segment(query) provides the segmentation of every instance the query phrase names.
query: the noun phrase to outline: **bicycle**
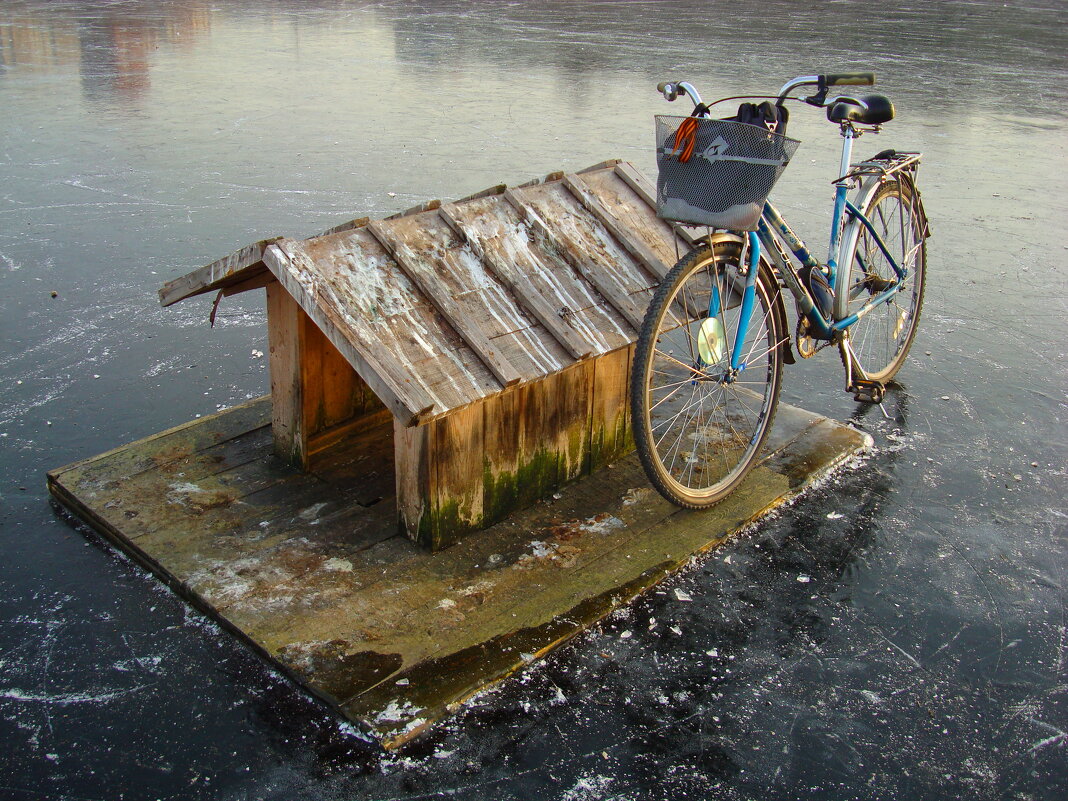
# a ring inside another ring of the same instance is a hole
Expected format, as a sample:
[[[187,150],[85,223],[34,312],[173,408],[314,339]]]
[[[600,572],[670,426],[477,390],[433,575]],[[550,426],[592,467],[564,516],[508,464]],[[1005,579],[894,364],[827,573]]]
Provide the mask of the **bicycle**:
[[[665,498],[682,507],[703,509],[725,498],[758,463],[775,415],[784,364],[795,363],[792,344],[803,359],[836,345],[845,370],[845,388],[857,401],[881,404],[889,381],[899,372],[914,338],[923,300],[929,227],[916,182],[921,153],[885,150],[865,161],[852,164],[853,141],[866,133],[877,133],[896,113],[889,99],[881,95],[827,97],[830,86],[874,85],[872,73],[843,73],[796,77],[785,84],[776,95],[728,97],[706,105],[689,82],[662,83],[657,88],[669,102],[685,93],[696,106],[691,117],[658,117],[657,215],[685,226],[703,225],[708,233],[690,239],[693,247],[668,273],[654,295],[641,328],[631,374],[630,399],[636,449],[650,481]],[[843,138],[827,261],[821,264],[766,197],[799,143],[785,136],[786,101],[800,101],[826,110],[828,120],[838,125]],[[711,119],[711,107],[728,100],[762,98],[766,101],[747,110],[765,124],[742,121],[744,103],[735,119]],[[783,289],[793,297],[798,327],[789,336]],[[817,91],[809,97],[792,96],[796,89],[813,86]]]

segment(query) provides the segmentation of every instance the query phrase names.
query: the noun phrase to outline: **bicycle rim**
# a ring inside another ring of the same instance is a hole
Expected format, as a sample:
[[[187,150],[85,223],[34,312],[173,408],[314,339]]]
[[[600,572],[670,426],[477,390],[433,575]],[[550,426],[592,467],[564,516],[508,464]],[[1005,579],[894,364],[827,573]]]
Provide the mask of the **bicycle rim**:
[[[635,356],[631,392],[635,439],[641,461],[652,483],[666,498],[683,507],[704,508],[722,499],[741,482],[758,459],[773,420],[781,376],[781,338],[773,312],[774,282],[764,269],[758,275],[753,312],[748,327],[741,332],[743,368],[732,374],[729,359],[739,332],[740,294],[745,279],[738,274],[740,247],[735,243],[718,243],[713,251],[706,247],[690,252],[666,277],[647,312]],[[713,287],[717,287],[721,302],[718,314],[708,315]]]
[[[913,209],[912,192],[909,186],[891,182],[879,189],[863,211],[898,264],[907,268],[908,274],[900,291],[886,303],[874,309],[849,328],[849,335],[853,351],[861,368],[871,380],[888,381],[898,372],[906,357],[916,331],[924,294],[926,245],[921,221]],[[862,228],[852,257],[847,285],[846,315],[855,313],[896,280],[896,275],[882,250],[867,228]]]

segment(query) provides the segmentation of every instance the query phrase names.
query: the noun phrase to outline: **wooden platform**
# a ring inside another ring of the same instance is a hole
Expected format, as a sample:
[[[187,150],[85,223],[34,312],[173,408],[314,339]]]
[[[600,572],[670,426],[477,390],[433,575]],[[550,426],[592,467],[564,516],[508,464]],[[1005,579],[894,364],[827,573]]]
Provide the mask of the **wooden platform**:
[[[458,708],[466,698],[533,661],[686,564],[692,555],[706,550],[792,496],[871,441],[859,431],[781,404],[766,461],[735,494],[711,511],[691,514],[669,505],[650,489],[634,454],[565,488],[555,497],[437,554],[428,553],[398,533],[393,474],[392,419],[385,412],[305,474],[272,456],[270,399],[266,397],[49,473],[49,487],[56,498],[271,661],[390,749],[399,745]]]

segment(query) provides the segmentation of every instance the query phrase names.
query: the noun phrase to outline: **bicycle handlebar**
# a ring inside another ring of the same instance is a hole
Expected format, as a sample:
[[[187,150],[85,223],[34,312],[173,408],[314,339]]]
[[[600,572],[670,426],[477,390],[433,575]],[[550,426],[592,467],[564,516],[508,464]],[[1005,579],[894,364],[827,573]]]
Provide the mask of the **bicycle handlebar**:
[[[670,102],[676,100],[680,93],[685,93],[693,102],[695,107],[702,104],[700,96],[696,89],[690,83],[683,81],[676,82],[662,82],[657,86],[657,90]]]
[[[815,105],[821,105],[826,97],[826,89],[832,86],[848,85],[869,86],[875,84],[875,74],[871,72],[848,72],[846,73],[832,73],[797,77],[788,82],[780,89],[777,103],[781,104],[793,90],[799,87],[813,85],[818,87],[817,97],[820,101]]]
[[[869,86],[875,84],[875,74],[871,72],[844,72],[795,77],[786,83],[778,93],[777,105],[782,105],[794,89],[804,86],[817,86],[817,93],[813,96],[804,100],[812,105],[821,106],[826,104],[827,89],[832,86]],[[688,95],[696,107],[702,105],[701,97],[694,86],[686,81],[660,82],[656,89],[670,102],[675,100],[682,94]],[[867,104],[855,98],[844,97],[839,99],[854,102],[866,108]]]

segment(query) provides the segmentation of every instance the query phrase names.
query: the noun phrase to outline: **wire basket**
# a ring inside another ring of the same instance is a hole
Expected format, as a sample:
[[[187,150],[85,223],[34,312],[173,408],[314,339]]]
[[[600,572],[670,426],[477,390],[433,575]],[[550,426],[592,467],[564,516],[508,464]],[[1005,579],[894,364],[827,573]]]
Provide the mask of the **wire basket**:
[[[761,126],[725,120],[657,115],[656,123],[658,179],[657,184],[657,213],[659,217],[679,222],[740,231],[756,230],[764,203],[772,188],[789,162],[800,142],[770,131]],[[678,130],[685,121],[681,135]]]

